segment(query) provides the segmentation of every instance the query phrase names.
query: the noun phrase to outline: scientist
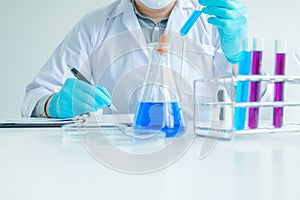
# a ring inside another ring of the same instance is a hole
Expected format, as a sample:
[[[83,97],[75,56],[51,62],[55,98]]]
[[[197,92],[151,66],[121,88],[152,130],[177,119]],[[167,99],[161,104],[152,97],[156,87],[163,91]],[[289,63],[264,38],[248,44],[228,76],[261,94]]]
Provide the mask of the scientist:
[[[60,44],[49,59],[38,73],[32,82],[27,86],[22,108],[22,117],[43,117],[64,118],[73,117],[83,113],[95,111],[108,106],[112,103],[118,108],[118,112],[123,113],[131,111],[128,107],[135,107],[130,105],[134,101],[137,88],[143,84],[145,71],[136,69],[140,66],[146,66],[147,60],[143,48],[147,43],[159,41],[160,36],[164,33],[177,33],[195,9],[202,9],[203,13],[186,37],[198,44],[200,51],[208,55],[223,76],[232,75],[234,65],[238,63],[241,39],[246,36],[247,26],[247,10],[243,4],[237,0],[189,0],[118,0],[103,8],[95,10],[82,18]],[[94,84],[92,85],[75,78],[68,65],[75,67],[88,79]],[[192,71],[186,73],[187,79],[194,79]],[[203,69],[209,71],[212,69]]]

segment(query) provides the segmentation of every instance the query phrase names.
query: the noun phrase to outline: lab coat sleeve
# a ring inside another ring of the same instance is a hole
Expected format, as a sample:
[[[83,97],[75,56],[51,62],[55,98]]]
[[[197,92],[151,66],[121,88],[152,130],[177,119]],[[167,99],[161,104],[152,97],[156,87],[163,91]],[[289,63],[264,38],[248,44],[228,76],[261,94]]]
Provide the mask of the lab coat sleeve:
[[[67,64],[76,67],[87,77],[91,80],[91,70],[86,67],[88,67],[86,64],[84,69],[81,68],[88,57],[92,49],[95,42],[95,34],[100,31],[96,29],[100,28],[101,22],[96,26],[93,22],[96,15],[86,15],[82,20],[77,23],[73,29],[64,39],[61,43],[56,49],[52,55],[42,68],[39,71],[32,82],[26,87],[26,91],[25,96],[23,102],[21,113],[23,117],[31,117],[33,111],[38,101],[45,96],[48,95],[59,92],[67,78],[74,78],[74,77],[67,66]]]

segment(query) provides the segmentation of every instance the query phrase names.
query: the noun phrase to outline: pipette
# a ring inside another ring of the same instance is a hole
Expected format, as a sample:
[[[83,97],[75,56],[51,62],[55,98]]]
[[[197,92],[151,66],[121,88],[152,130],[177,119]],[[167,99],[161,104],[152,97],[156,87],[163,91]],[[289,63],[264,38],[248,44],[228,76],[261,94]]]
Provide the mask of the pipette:
[[[186,36],[194,24],[200,16],[202,12],[202,11],[198,9],[199,10],[194,10],[193,12],[186,22],[183,26],[180,31],[180,35],[182,36]]]

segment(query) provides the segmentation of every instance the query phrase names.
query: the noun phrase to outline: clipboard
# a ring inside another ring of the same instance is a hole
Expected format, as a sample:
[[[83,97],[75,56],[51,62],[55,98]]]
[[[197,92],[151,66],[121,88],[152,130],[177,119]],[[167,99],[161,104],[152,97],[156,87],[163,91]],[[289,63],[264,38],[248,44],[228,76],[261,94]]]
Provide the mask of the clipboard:
[[[75,118],[59,119],[38,118],[20,118],[22,119],[10,120],[0,121],[0,128],[51,128],[62,127],[63,125],[75,123],[76,119]]]

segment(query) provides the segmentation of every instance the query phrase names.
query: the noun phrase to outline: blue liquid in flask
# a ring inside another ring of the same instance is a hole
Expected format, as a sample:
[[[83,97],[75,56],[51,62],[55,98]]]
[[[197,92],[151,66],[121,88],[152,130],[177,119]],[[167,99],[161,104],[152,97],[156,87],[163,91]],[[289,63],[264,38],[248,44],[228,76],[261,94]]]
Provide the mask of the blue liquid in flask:
[[[140,135],[151,134],[155,133],[164,132],[166,137],[172,137],[181,135],[185,131],[185,127],[183,122],[182,111],[179,106],[178,102],[140,102],[135,118],[134,123],[133,129],[135,134]]]

